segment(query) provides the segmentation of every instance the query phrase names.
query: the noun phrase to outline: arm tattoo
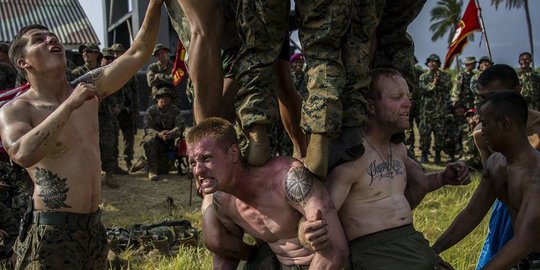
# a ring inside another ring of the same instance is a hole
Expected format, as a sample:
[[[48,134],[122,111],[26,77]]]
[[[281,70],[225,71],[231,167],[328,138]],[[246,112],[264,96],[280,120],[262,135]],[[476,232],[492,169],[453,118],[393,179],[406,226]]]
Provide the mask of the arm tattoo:
[[[94,69],[90,71],[79,77],[71,82],[70,83],[71,87],[75,87],[80,83],[86,83],[93,84],[99,79],[100,79],[103,74],[104,70],[108,68],[110,64],[109,65],[97,68]]]
[[[313,186],[314,177],[311,174],[306,168],[302,166],[303,167],[294,167],[290,169],[286,176],[285,187],[286,198],[294,202],[304,202],[310,193]]]
[[[42,198],[47,207],[53,209],[68,208],[72,208],[65,203],[69,189],[66,183],[67,178],[62,179],[56,174],[48,170],[41,168],[36,168],[36,175],[35,173],[36,184],[41,187],[41,192],[37,195]]]

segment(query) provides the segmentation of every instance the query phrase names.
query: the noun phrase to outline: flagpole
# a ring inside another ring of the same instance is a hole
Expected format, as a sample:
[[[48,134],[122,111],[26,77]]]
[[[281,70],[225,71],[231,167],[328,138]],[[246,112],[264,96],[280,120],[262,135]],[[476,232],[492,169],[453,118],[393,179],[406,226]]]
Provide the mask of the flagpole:
[[[493,60],[490,47],[489,45],[488,38],[482,14],[482,9],[480,5],[478,0],[475,0],[476,5],[478,9],[478,16],[480,20],[480,23],[482,30],[484,36],[489,58],[490,58],[492,62]]]

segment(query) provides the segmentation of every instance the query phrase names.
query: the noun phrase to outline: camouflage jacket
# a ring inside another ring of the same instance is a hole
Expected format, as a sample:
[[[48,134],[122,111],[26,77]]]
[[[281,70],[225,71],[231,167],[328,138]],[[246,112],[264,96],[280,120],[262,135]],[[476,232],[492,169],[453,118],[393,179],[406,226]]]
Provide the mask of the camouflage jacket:
[[[420,75],[419,84],[419,95],[421,96],[420,111],[420,115],[431,115],[434,117],[445,117],[447,110],[447,106],[450,100],[450,94],[452,87],[451,79],[449,74],[440,70],[436,72],[428,71]],[[439,76],[438,82],[434,82],[435,76]]]
[[[174,104],[170,103],[164,110],[160,110],[155,104],[149,107],[146,111],[143,121],[143,126],[145,133],[145,137],[155,137],[157,133],[163,130],[167,130],[171,131],[173,139],[179,137],[182,135],[184,125],[180,110]]]
[[[520,70],[518,74],[520,79],[521,91],[522,96],[524,97],[528,104],[529,109],[540,110],[540,73],[537,72],[531,69],[527,70]]]
[[[72,78],[77,78],[85,74],[91,70],[93,69],[89,68],[87,64],[85,64],[83,65],[78,67],[72,70],[71,75]]]
[[[162,66],[158,60],[148,66],[147,72],[146,74],[148,86],[152,89],[152,93],[156,92],[158,88],[163,87],[169,87],[174,88],[172,81],[173,77],[172,78],[172,73],[173,63],[169,61],[167,62],[167,66]]]
[[[11,66],[7,64],[3,63],[0,62],[0,90],[4,90],[14,88],[16,83],[17,71]]]
[[[452,101],[456,102],[458,101],[462,103],[466,108],[474,108],[474,99],[475,95],[471,89],[471,80],[475,73],[473,72],[468,72],[467,70],[463,70],[457,75],[456,82],[455,86],[452,93]]]
[[[125,110],[129,113],[134,112],[138,112],[139,110],[139,104],[138,81],[136,77],[137,76],[134,76],[124,85],[120,91],[122,93],[123,97],[123,110]]]

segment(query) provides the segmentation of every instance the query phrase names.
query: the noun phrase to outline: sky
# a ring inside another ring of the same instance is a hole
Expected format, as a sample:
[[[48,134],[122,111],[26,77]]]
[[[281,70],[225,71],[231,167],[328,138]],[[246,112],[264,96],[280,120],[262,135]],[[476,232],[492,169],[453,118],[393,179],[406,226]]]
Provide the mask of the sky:
[[[525,13],[523,8],[519,9],[507,10],[504,5],[499,6],[498,10],[491,6],[491,0],[478,0],[482,11],[486,30],[494,62],[506,64],[516,67],[518,66],[517,60],[520,53],[526,51],[530,51],[527,32]],[[420,14],[413,22],[408,29],[415,43],[415,53],[421,66],[430,54],[435,53],[439,55],[442,60],[445,57],[448,45],[447,43],[448,37],[446,36],[436,42],[431,41],[432,34],[429,29],[431,24],[430,19],[430,12],[436,5],[437,0],[427,0],[427,1]],[[92,0],[79,0],[98,36],[103,46],[104,34],[102,6],[102,1]],[[529,1],[533,31],[533,39],[535,46],[535,59],[536,67],[540,67],[540,17],[536,11],[540,10],[540,1]],[[477,59],[484,55],[488,55],[484,40],[481,37],[480,33],[475,33],[475,40],[467,45],[464,49],[461,58],[468,56],[475,56]],[[469,2],[464,0],[464,6]],[[465,7],[461,8],[464,12]]]

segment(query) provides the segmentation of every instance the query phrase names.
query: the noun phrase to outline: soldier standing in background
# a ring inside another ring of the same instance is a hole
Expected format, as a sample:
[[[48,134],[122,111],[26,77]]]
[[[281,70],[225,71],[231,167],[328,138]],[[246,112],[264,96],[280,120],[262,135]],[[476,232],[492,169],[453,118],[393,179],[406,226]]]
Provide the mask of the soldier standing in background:
[[[448,113],[443,126],[444,128],[444,142],[443,151],[449,156],[450,162],[456,161],[456,158],[461,157],[463,152],[463,144],[462,142],[463,136],[467,129],[465,114],[467,110],[463,103],[458,101],[454,103],[452,107],[450,112]]]
[[[85,45],[81,45],[78,50],[84,60],[85,64],[74,69],[72,73],[73,78],[77,78],[98,67],[101,65],[101,59],[103,58],[103,54],[100,51],[98,46],[94,44],[87,44]]]
[[[474,94],[471,89],[471,78],[475,75],[474,70],[476,66],[476,61],[475,57],[466,57],[464,64],[465,64],[465,69],[459,72],[456,79],[456,84],[453,90],[452,95],[452,101],[455,103],[459,101],[467,108],[474,108]]]
[[[148,179],[152,181],[158,181],[160,174],[167,174],[171,167],[170,162],[174,159],[176,151],[175,143],[175,139],[181,136],[184,129],[184,125],[179,108],[171,102],[175,94],[170,88],[162,87],[155,92],[156,103],[150,106],[146,111],[144,118],[144,134],[142,143],[148,163]]]
[[[518,73],[519,78],[521,87],[521,95],[524,97],[528,104],[528,108],[534,110],[540,110],[540,74],[531,68],[532,57],[529,52],[524,52],[519,55],[519,61],[520,69]]]
[[[114,173],[127,174],[127,172],[123,173],[118,171],[118,132],[119,126],[117,116],[121,109],[123,97],[121,91],[118,91],[113,94],[104,98],[100,104],[98,109],[99,131],[99,138],[101,161],[101,167],[105,174],[104,182],[102,183],[111,188],[118,188],[119,184],[114,179]],[[111,64],[116,59],[108,48],[104,48],[103,51],[101,65],[104,66]]]
[[[478,109],[479,108],[481,103],[481,99],[479,95],[478,79],[482,72],[493,65],[493,63],[489,57],[487,56],[483,56],[479,59],[478,64],[478,68],[479,72],[474,75],[471,79],[470,85],[471,84],[470,88],[474,95],[474,109]]]
[[[172,80],[173,78],[172,73],[173,63],[169,59],[168,55],[170,51],[169,49],[161,44],[157,44],[155,47],[152,55],[157,59],[157,61],[149,65],[146,74],[148,86],[151,88],[151,99],[153,99],[158,89],[165,87],[173,89],[174,87]]]
[[[428,156],[431,145],[431,135],[433,132],[434,138],[434,144],[435,156],[434,161],[437,165],[441,163],[441,153],[444,141],[443,132],[443,124],[447,111],[450,100],[450,94],[452,86],[450,75],[439,69],[441,62],[438,55],[432,54],[425,60],[429,70],[420,76],[419,83],[419,90],[422,97],[422,103],[420,107],[420,121],[419,125],[420,141],[420,147],[422,154],[420,163],[428,163]]]
[[[418,61],[416,57],[414,57],[414,72],[416,79],[416,86],[411,88],[412,103],[409,115],[409,121],[410,125],[409,129],[405,130],[405,142],[404,142],[408,149],[409,153],[415,156],[415,144],[414,123],[416,122],[417,128],[419,124],[419,111],[422,97],[419,94],[419,84],[418,84],[420,76],[425,72],[421,67],[417,65]]]
[[[124,145],[123,152],[123,157],[128,169],[132,166],[132,162],[134,153],[134,137],[137,131],[137,121],[139,117],[139,105],[138,82],[136,76],[133,76],[122,88],[120,91],[124,98],[124,103],[118,117],[119,128],[122,132]],[[123,45],[115,42],[110,49],[114,56],[118,57],[124,53],[125,49]]]

